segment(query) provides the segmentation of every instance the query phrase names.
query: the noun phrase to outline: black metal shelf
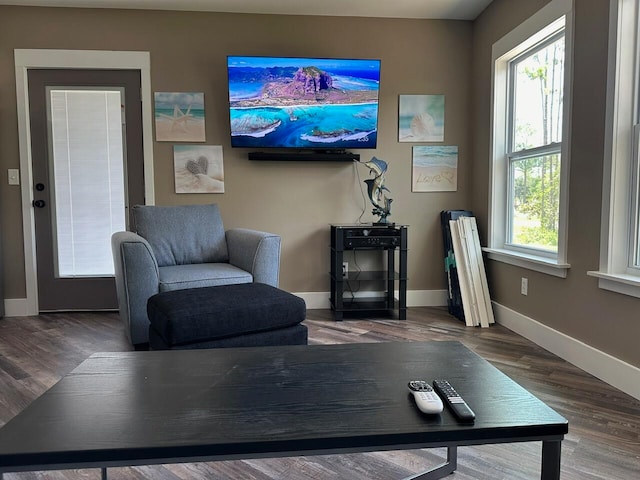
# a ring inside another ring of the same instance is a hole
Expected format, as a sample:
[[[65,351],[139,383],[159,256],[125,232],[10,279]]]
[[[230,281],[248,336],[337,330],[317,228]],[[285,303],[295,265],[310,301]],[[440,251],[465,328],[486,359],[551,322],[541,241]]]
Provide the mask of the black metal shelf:
[[[354,298],[344,297],[342,303],[342,307],[333,307],[334,311],[350,312],[351,311],[373,311],[394,310],[399,307],[399,302],[396,298],[390,303],[386,298],[378,297],[356,297]]]
[[[342,320],[345,313],[361,313],[368,312],[391,313],[397,310],[399,319],[406,319],[407,261],[407,226],[385,225],[331,225],[331,268],[330,272],[331,292],[330,300],[335,320]],[[358,250],[365,254],[372,252],[381,252],[386,255],[385,270],[373,270],[361,269],[349,271],[346,276],[342,276],[342,267],[345,251]],[[374,297],[349,297],[349,291],[353,289],[352,282],[369,282]],[[396,249],[400,253],[397,272],[395,259]],[[398,298],[394,296],[397,284]]]
[[[347,276],[340,275],[336,276],[330,272],[331,278],[337,282],[360,281],[374,282],[375,281],[401,280],[400,276],[398,272],[390,272],[383,270],[361,270],[348,272]]]

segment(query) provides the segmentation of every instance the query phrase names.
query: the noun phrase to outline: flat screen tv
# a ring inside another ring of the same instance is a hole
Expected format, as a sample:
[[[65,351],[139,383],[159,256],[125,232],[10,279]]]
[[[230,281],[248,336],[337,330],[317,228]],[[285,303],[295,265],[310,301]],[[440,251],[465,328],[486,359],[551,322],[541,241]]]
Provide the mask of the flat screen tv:
[[[231,133],[231,143],[233,147],[310,149],[320,151],[353,148],[375,148],[377,143],[380,60],[228,56],[228,77]]]

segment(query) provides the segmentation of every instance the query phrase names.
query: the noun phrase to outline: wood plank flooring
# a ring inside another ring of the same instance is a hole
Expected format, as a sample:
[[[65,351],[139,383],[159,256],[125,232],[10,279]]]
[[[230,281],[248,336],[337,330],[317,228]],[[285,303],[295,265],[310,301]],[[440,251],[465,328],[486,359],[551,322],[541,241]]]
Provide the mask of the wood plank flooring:
[[[328,310],[309,310],[305,323],[309,327],[309,344],[400,341],[458,340],[493,364],[568,419],[570,427],[562,448],[562,480],[640,480],[640,402],[573,366],[499,325],[486,329],[466,327],[441,308],[409,308],[407,321],[372,318],[334,322]],[[130,351],[123,329],[115,313],[60,313],[29,317],[0,318],[0,426],[5,423],[95,351]],[[445,449],[419,450],[223,462],[167,465],[109,469],[109,478],[114,480],[137,479],[216,479],[295,480],[346,479],[350,480],[401,479],[443,462]],[[458,450],[458,469],[452,478],[459,480],[520,480],[540,478],[541,442],[462,447]],[[100,479],[99,469],[5,474],[4,480],[51,479],[76,480]]]

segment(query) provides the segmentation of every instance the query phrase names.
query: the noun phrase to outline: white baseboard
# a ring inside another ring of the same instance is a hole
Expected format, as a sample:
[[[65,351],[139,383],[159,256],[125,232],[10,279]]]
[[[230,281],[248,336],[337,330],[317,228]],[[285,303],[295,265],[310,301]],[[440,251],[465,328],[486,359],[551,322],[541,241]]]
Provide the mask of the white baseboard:
[[[447,290],[422,290],[420,291],[407,291],[407,307],[428,306],[447,306]],[[308,309],[330,309],[330,296],[329,292],[292,292],[296,295],[304,299]],[[376,296],[377,292],[358,292],[357,296],[365,296],[367,297]]]
[[[637,399],[640,399],[640,369],[539,322],[497,303],[493,302],[494,311],[496,322],[533,342],[574,365]]]
[[[9,317],[18,316],[29,316],[29,305],[26,298],[21,299],[4,299],[4,306],[5,316]]]
[[[307,309],[326,309],[330,308],[329,292],[291,292],[295,295],[301,297],[305,301]]]
[[[446,289],[441,290],[433,290],[407,291],[407,307],[436,307],[447,306],[447,298],[448,294]]]

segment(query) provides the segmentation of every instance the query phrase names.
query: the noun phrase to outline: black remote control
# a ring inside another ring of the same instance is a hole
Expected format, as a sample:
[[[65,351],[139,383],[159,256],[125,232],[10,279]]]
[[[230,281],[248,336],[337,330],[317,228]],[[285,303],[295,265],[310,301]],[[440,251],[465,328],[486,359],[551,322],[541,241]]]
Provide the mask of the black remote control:
[[[434,388],[440,395],[448,406],[458,418],[460,421],[467,422],[473,422],[475,418],[475,414],[469,407],[464,400],[456,391],[447,380],[441,379],[432,381]]]

